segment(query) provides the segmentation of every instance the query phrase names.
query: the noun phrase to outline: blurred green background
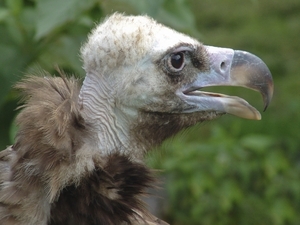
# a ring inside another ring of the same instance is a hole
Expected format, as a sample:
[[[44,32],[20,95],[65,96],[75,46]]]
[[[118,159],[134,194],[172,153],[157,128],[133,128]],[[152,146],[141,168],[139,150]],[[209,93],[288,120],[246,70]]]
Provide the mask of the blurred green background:
[[[69,73],[73,73],[80,77],[84,76],[79,57],[79,49],[91,28],[105,16],[115,11],[125,12],[129,14],[148,14],[160,22],[197,38],[206,44],[250,51],[263,59],[269,67],[274,77],[275,89],[273,100],[267,111],[262,114],[262,121],[249,121],[227,115],[215,121],[198,125],[165,142],[161,149],[152,152],[147,158],[147,162],[154,168],[162,169],[160,174],[163,178],[166,194],[164,205],[160,210],[161,216],[171,224],[180,225],[232,225],[239,224],[248,225],[252,224],[267,225],[300,224],[300,75],[300,0],[294,0],[176,0],[13,0],[0,0],[0,150],[13,143],[13,137],[17,129],[14,124],[18,99],[18,93],[11,88],[25,74],[43,69],[54,73],[56,64]],[[218,92],[242,96],[261,111],[263,107],[259,94],[239,88],[218,88]]]

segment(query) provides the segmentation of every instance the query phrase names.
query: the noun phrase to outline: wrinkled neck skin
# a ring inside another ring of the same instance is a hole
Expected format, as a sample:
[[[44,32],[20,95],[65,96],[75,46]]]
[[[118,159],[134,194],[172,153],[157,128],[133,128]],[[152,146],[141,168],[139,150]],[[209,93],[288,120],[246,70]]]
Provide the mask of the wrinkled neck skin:
[[[111,87],[108,81],[101,77],[92,74],[88,74],[85,78],[79,96],[79,103],[81,107],[81,112],[83,117],[88,125],[92,130],[92,143],[88,143],[89,147],[95,148],[100,154],[107,155],[117,151],[127,155],[135,161],[142,161],[143,155],[140,147],[130,142],[129,131],[130,121],[133,121],[133,118],[137,116],[135,112],[128,113],[128,110],[121,107],[112,96],[116,95],[115,91],[116,87]]]

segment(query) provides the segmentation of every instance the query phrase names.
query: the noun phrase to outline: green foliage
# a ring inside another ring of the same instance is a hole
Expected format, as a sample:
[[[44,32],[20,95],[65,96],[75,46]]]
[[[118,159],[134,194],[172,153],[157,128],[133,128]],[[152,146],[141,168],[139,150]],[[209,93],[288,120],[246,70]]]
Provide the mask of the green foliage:
[[[9,130],[14,130],[13,124],[13,120],[16,114],[17,93],[11,89],[12,85],[20,79],[24,74],[39,70],[40,67],[53,73],[56,64],[68,71],[81,75],[83,74],[79,57],[79,51],[81,43],[85,40],[87,34],[94,24],[94,20],[93,16],[98,15],[101,17],[101,10],[97,1],[92,0],[79,4],[77,0],[59,1],[40,1],[6,0],[4,3],[0,2],[0,66],[0,76],[1,80],[0,97],[0,109],[1,113],[0,118],[0,134],[1,132],[0,145],[3,148],[14,141],[9,139]],[[95,10],[88,15],[84,14],[89,10]]]
[[[197,127],[175,139],[171,143],[167,143],[165,147],[167,155],[160,159],[154,158],[149,159],[152,165],[163,170],[167,186],[167,192],[169,196],[169,210],[167,214],[172,224],[184,224],[187,220],[190,225],[197,224],[243,224],[247,225],[262,224],[297,224],[298,219],[297,210],[300,206],[299,181],[299,169],[290,169],[293,165],[287,155],[282,151],[276,138],[265,134],[250,134],[239,137],[232,135],[231,129],[227,129],[219,125],[215,125],[205,131],[209,133],[209,139],[200,141],[196,138],[194,133],[200,134],[203,127]]]
[[[274,98],[267,112],[262,114],[263,121],[249,121],[229,116],[225,116],[216,121],[192,128],[178,135],[148,157],[148,164],[162,170],[161,174],[165,179],[168,196],[166,209],[163,215],[171,224],[218,224],[222,225],[237,224],[250,225],[254,224],[295,225],[300,222],[300,134],[299,130],[300,118],[299,90],[300,82],[299,73],[300,51],[299,38],[300,0],[274,1],[262,0],[258,1],[218,0],[212,1],[206,0],[88,0],[5,0],[0,2],[0,135],[0,150],[12,143],[16,128],[14,121],[19,94],[10,87],[25,74],[44,69],[55,74],[55,64],[70,73],[80,76],[84,75],[79,57],[79,49],[91,28],[106,15],[116,11],[120,11],[135,14],[147,14],[167,25],[198,38],[206,44],[247,50],[260,56],[269,66],[274,76],[275,86]],[[251,91],[237,88],[216,88],[216,92],[222,92],[243,97],[254,104],[260,97]]]
[[[40,39],[48,35],[55,30],[60,28],[62,26],[67,23],[75,20],[85,11],[91,8],[95,4],[95,0],[87,0],[83,1],[79,0],[70,0],[66,1],[56,0],[48,1],[50,0],[38,0],[37,3],[37,11],[39,19],[36,24],[36,31],[35,38]]]

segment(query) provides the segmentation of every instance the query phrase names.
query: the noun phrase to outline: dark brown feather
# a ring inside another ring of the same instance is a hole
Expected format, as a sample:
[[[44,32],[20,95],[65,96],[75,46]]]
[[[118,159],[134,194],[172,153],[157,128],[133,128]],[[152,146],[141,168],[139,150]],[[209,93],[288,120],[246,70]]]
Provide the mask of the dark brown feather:
[[[109,156],[103,168],[96,167],[94,171],[82,180],[79,186],[73,184],[64,188],[59,199],[51,209],[51,225],[95,225],[102,224],[108,225],[121,224],[125,222],[130,225],[134,218],[140,218],[136,211],[145,213],[146,211],[143,204],[139,198],[141,194],[144,194],[146,188],[153,185],[154,180],[149,170],[144,165],[132,162],[126,156],[116,153]]]

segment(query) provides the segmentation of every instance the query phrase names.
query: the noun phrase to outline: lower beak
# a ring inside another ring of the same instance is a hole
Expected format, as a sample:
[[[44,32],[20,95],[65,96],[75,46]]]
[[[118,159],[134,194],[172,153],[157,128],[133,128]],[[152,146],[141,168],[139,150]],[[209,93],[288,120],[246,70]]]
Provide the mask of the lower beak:
[[[210,67],[208,72],[204,73],[200,73],[195,81],[187,86],[182,92],[182,99],[190,105],[194,105],[189,110],[190,112],[201,111],[215,111],[232,114],[243,118],[259,120],[261,117],[260,113],[246,101],[244,99],[234,96],[229,96],[217,93],[205,92],[201,91],[201,88],[212,86],[239,86],[248,88],[260,92],[264,102],[264,110],[267,108],[272,98],[273,92],[273,81],[271,73],[265,63],[258,57],[248,52],[224,48],[220,48],[209,46],[205,46],[210,62]]]

